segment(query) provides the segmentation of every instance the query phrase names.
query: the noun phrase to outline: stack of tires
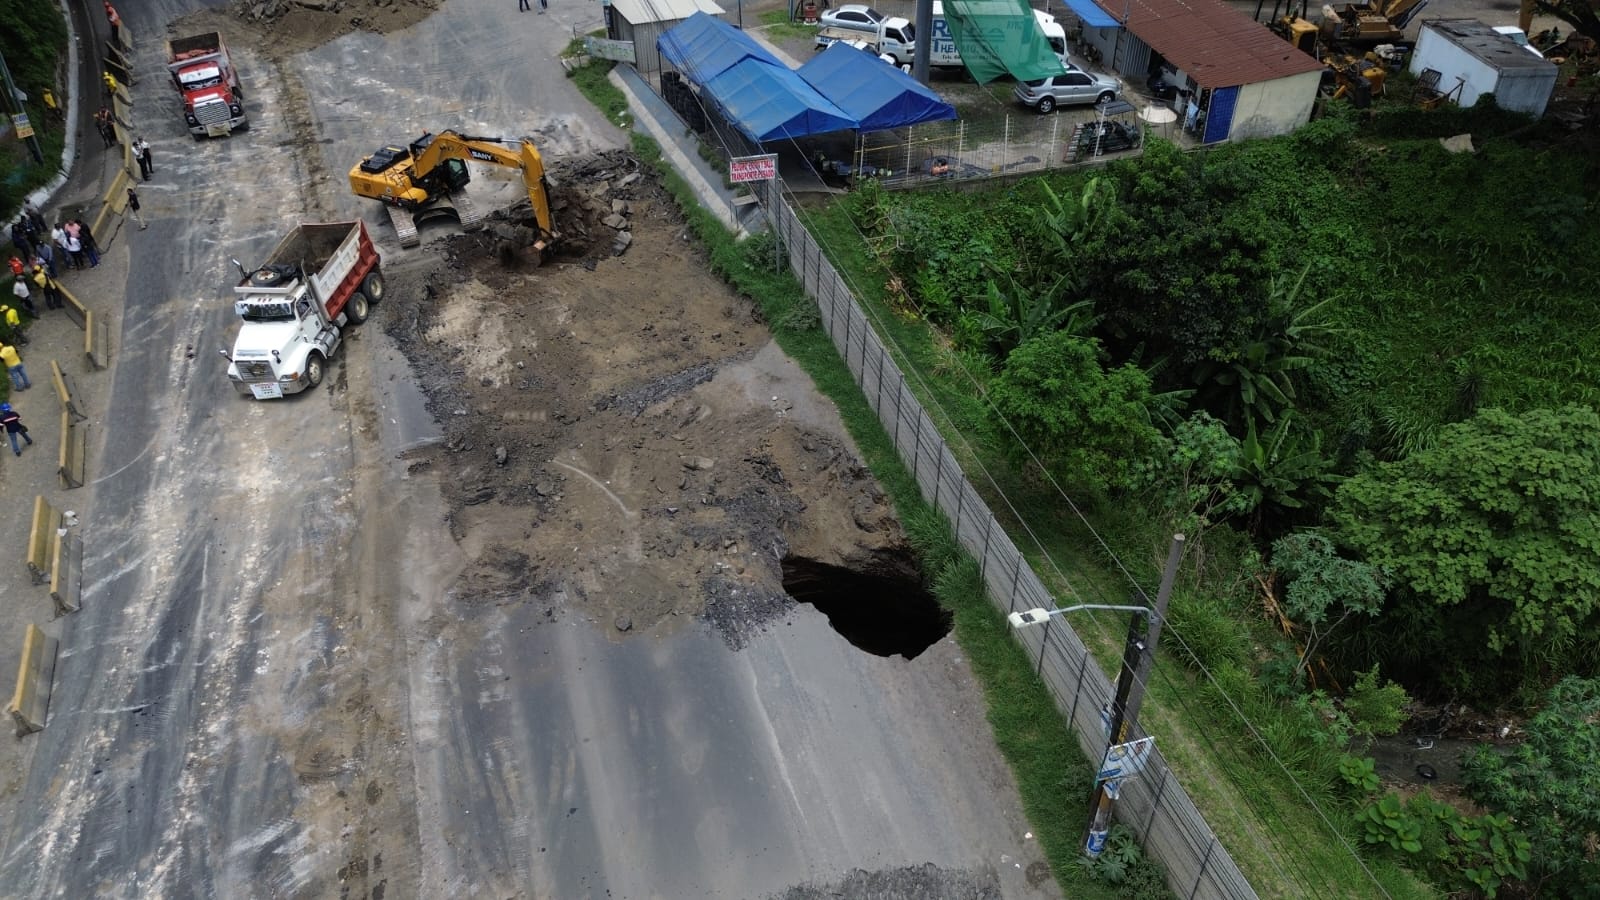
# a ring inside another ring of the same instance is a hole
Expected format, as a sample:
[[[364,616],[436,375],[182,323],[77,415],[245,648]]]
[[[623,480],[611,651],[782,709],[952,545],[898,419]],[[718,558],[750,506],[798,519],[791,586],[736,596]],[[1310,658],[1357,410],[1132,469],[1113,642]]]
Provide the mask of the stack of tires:
[[[691,87],[675,72],[662,72],[662,93],[667,102],[694,131],[703,132],[706,128],[706,118],[697,96]]]

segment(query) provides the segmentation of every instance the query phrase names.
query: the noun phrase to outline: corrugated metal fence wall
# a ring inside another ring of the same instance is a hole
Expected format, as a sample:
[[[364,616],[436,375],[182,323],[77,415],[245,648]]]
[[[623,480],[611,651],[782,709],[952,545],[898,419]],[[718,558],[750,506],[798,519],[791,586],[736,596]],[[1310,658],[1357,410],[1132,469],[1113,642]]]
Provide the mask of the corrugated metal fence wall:
[[[777,233],[789,255],[790,266],[820,308],[821,321],[908,468],[914,473],[922,495],[950,520],[962,545],[980,564],[992,600],[1006,612],[1055,605],[1052,596],[970,483],[935,425],[908,388],[904,376],[865,317],[854,296],[787,202],[780,182],[751,184],[775,220]],[[1166,868],[1170,888],[1181,898],[1253,898],[1257,895],[1160,756],[1159,749],[1139,777],[1124,782],[1116,818],[1139,834],[1146,851]],[[1057,618],[1045,625],[1016,632],[1090,759],[1098,759],[1106,748],[1106,726],[1100,711],[1111,703],[1113,688],[1074,631]]]

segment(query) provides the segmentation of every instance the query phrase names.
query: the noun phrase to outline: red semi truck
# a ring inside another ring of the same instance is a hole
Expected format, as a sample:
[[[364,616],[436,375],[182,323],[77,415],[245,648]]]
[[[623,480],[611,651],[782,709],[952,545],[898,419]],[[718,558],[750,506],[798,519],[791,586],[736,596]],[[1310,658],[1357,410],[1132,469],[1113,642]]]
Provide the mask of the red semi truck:
[[[343,329],[367,320],[371,305],[383,299],[384,289],[379,256],[362,221],[299,225],[283,238],[264,263],[250,271],[234,260],[241,273],[233,306],[241,324],[232,353],[223,348],[222,355],[229,360],[228,376],[238,393],[261,399],[276,399],[318,385],[324,377],[326,360],[341,346]]]
[[[238,75],[226,46],[219,32],[208,32],[168,42],[168,68],[175,88],[181,97],[182,110],[188,130],[194,138],[227,136],[234,131],[248,130],[248,119],[243,108],[243,94]]]

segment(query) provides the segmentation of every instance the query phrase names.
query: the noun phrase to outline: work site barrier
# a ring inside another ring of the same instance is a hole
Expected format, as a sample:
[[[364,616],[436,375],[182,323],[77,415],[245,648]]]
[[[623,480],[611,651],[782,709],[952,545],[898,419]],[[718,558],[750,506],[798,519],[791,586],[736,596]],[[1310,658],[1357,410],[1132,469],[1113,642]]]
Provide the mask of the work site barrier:
[[[58,641],[44,633],[37,625],[31,623],[27,626],[16,686],[8,710],[14,721],[17,737],[42,730],[45,726],[53,683],[53,676],[58,650]]]
[[[58,285],[58,291],[64,302],[64,309],[68,318],[81,328],[86,326],[88,309],[71,290],[64,285]]]
[[[96,370],[104,369],[108,366],[109,343],[109,330],[105,317],[94,315],[93,310],[85,310],[85,351],[89,364]]]
[[[61,443],[58,458],[58,470],[63,488],[70,489],[83,486],[85,477],[88,422],[76,421],[69,410],[63,409],[61,417]]]
[[[946,516],[963,547],[978,561],[991,600],[1005,612],[1056,606],[1054,598],[968,480],[937,427],[908,387],[906,378],[871,326],[851,291],[787,202],[781,181],[751,183],[771,216],[794,273],[819,308],[822,324],[928,502]],[[1157,750],[1138,776],[1123,780],[1115,817],[1139,836],[1146,852],[1165,867],[1169,888],[1183,898],[1254,898],[1256,894]],[[1017,632],[1088,758],[1098,763],[1107,748],[1107,726],[1102,714],[1113,698],[1112,685],[1071,627],[1053,617],[1047,626]]]
[[[58,538],[52,558],[50,585],[50,595],[54,604],[56,616],[79,611],[81,607],[82,561],[82,540],[75,534],[67,533]]]
[[[78,405],[74,383],[70,375],[63,371],[57,361],[51,360],[51,372],[52,382],[63,409],[69,413],[75,422],[88,418],[81,411]]]
[[[63,516],[41,495],[37,495],[28,540],[26,562],[34,584],[43,584],[49,579],[53,559],[54,543],[62,526]]]

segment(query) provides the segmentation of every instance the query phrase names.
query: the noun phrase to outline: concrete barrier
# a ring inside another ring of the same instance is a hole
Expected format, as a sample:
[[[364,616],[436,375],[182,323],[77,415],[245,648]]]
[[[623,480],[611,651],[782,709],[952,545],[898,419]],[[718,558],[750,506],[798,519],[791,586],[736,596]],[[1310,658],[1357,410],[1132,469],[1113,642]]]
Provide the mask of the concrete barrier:
[[[107,221],[114,215],[120,215],[126,203],[126,189],[132,181],[126,167],[114,176],[109,189],[102,199],[100,208],[91,227],[96,235],[110,234],[107,230]],[[131,162],[131,151],[124,145],[125,166]]]
[[[92,310],[85,309],[85,352],[91,367],[97,370],[104,370],[108,365],[109,343],[109,329],[105,317],[96,317]]]
[[[55,607],[55,616],[79,611],[81,606],[82,543],[79,536],[69,533],[57,539],[51,571],[50,594]]]
[[[53,675],[57,657],[58,641],[48,636],[36,625],[30,623],[27,627],[16,687],[8,709],[14,721],[17,737],[42,730],[45,726],[53,683]]]
[[[84,484],[86,466],[87,422],[75,423],[70,412],[63,409],[61,421],[61,443],[58,460],[58,469],[62,486],[65,490],[80,487]]]
[[[70,319],[81,328],[86,327],[88,308],[77,298],[75,294],[64,285],[59,285],[58,290],[64,302],[64,309]]]
[[[78,405],[75,386],[71,377],[61,369],[57,361],[51,359],[51,370],[52,382],[62,406],[71,416],[74,422],[85,420],[87,416],[82,413]]]
[[[54,545],[62,524],[62,514],[48,503],[42,495],[37,495],[27,544],[27,564],[34,584],[43,584],[49,579],[54,552]]]

